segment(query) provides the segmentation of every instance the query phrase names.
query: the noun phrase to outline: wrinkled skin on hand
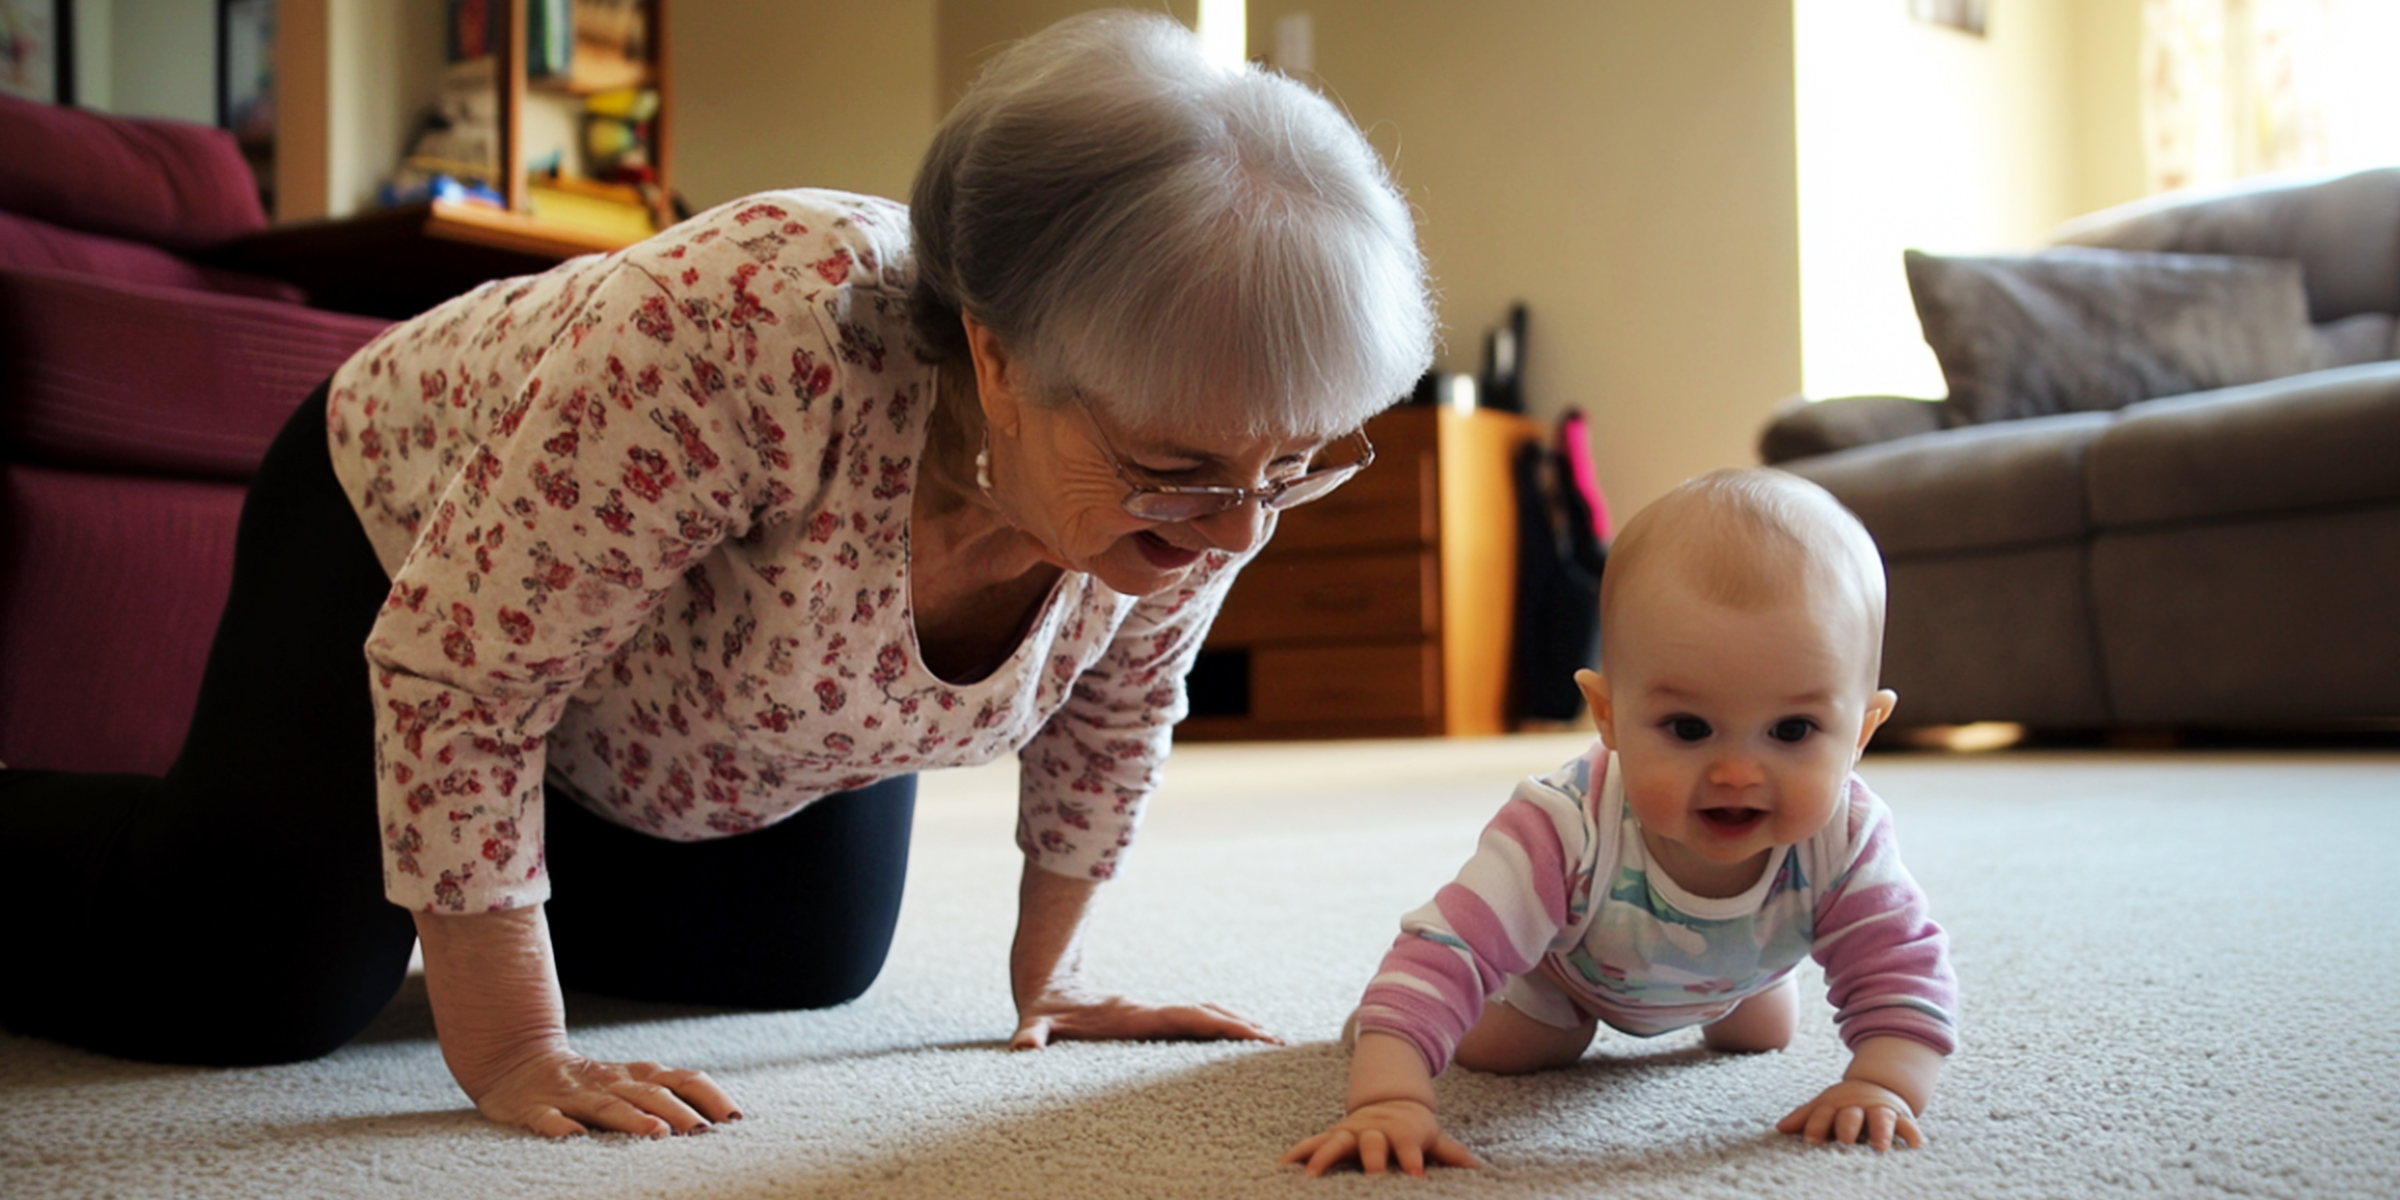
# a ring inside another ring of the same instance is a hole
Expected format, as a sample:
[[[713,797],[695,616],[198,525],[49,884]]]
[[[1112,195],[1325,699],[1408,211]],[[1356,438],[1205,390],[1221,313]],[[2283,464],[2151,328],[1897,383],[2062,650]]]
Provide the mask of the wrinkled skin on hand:
[[[649,1062],[627,1064],[597,1061],[574,1053],[561,1045],[530,1055],[469,1089],[479,1111],[489,1119],[548,1137],[574,1136],[596,1130],[648,1136],[695,1133],[742,1116],[728,1096],[706,1075],[698,1071],[671,1069]]]
[[[1097,994],[1073,984],[1045,988],[1019,1005],[1019,1023],[1011,1042],[1012,1050],[1042,1049],[1053,1040],[1169,1040],[1218,1039],[1281,1042],[1262,1027],[1215,1004],[1151,1005],[1112,995]]]

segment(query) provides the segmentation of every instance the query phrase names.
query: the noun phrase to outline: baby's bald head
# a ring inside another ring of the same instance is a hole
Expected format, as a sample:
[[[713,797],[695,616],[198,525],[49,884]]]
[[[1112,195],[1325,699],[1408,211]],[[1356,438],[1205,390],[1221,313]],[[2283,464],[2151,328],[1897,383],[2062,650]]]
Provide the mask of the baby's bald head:
[[[1634,516],[1613,544],[1601,582],[1602,660],[1621,636],[1639,636],[1624,627],[1629,598],[1639,591],[1680,584],[1704,600],[1747,611],[1798,599],[1855,633],[1868,689],[1878,685],[1886,589],[1882,561],[1871,537],[1853,515],[1821,487],[1789,473],[1768,468],[1724,469],[1688,480]]]

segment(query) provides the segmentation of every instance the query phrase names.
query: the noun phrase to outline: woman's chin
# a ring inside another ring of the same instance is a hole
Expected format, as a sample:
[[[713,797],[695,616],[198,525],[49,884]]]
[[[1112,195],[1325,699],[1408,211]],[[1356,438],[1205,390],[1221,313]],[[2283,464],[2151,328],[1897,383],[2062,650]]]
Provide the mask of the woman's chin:
[[[1154,594],[1178,585],[1204,557],[1205,551],[1180,548],[1151,532],[1144,531],[1125,536],[1091,571],[1102,583],[1121,594],[1137,596]]]

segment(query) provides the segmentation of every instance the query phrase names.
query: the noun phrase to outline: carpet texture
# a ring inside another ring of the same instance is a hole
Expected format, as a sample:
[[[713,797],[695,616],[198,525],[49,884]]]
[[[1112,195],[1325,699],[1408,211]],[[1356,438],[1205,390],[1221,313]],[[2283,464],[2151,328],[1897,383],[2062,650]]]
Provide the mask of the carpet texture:
[[[9,1197],[511,1197],[1331,1197],[1361,1194],[1489,1197],[2393,1197],[2400,1189],[2400,754],[2195,752],[1871,756],[1863,771],[1894,808],[1906,857],[1954,938],[1966,1037],[1924,1122],[1930,1146],[1908,1153],[1808,1147],[1771,1131],[1773,1120],[1837,1077],[1844,1061],[1812,973],[1795,1048],[1759,1058],[1711,1056],[1690,1033],[1645,1041],[1605,1033],[1578,1068],[1518,1079],[1454,1072],[1439,1085],[1450,1127],[1490,1165],[1418,1181],[1347,1174],[1310,1182],[1273,1159],[1337,1114],[1346,1065],[1336,1031],[1404,912],[1449,877],[1515,776],[1552,767],[1582,741],[1548,735],[1483,741],[1190,748],[1179,752],[1125,877],[1105,891],[1090,953],[1099,980],[1143,998],[1217,1000],[1282,1032],[1289,1045],[1063,1044],[1043,1053],[1010,1054],[1003,963],[1013,913],[1012,774],[1006,766],[927,779],[895,960],[864,999],[838,1010],[787,1015],[696,1011],[569,997],[581,1049],[707,1069],[734,1092],[750,1119],[691,1139],[536,1141],[478,1119],[444,1073],[416,977],[364,1038],[325,1061],[277,1069],[201,1070],[124,1063],[0,1034],[0,1194]]]

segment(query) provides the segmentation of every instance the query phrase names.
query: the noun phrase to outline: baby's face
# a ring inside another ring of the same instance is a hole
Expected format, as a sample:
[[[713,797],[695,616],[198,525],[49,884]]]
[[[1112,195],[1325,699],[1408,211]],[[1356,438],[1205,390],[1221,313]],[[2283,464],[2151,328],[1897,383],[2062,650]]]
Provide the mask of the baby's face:
[[[1873,688],[1871,631],[1851,598],[1801,593],[1752,609],[1714,603],[1670,577],[1653,584],[1636,583],[1619,596],[1606,680],[1584,675],[1603,738],[1618,754],[1628,801],[1653,856],[1680,885],[1703,895],[1736,895],[1756,880],[1772,850],[1809,839],[1831,819],[1869,734],[1890,713],[1894,694]]]

